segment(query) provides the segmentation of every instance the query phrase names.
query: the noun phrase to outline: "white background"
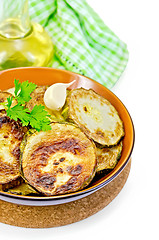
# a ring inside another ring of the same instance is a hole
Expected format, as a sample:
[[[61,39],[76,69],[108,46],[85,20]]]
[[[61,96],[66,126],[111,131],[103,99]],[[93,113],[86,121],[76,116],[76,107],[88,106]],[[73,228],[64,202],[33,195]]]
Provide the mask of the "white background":
[[[130,54],[129,62],[126,71],[112,90],[122,101],[126,106],[130,113],[134,122],[136,134],[136,138],[134,150],[132,156],[132,165],[130,174],[126,184],[120,193],[106,208],[94,215],[80,222],[62,227],[47,229],[29,229],[14,227],[0,223],[0,239],[6,240],[11,239],[39,239],[37,240],[46,239],[44,240],[53,239],[71,240],[86,239],[109,239],[113,240],[120,239],[124,240],[127,239],[159,239],[158,221],[159,211],[159,121],[159,90],[158,86],[159,78],[159,9],[157,5],[158,1],[152,0],[108,0],[88,0],[88,2],[96,11],[110,28],[118,35],[120,39],[127,43]]]

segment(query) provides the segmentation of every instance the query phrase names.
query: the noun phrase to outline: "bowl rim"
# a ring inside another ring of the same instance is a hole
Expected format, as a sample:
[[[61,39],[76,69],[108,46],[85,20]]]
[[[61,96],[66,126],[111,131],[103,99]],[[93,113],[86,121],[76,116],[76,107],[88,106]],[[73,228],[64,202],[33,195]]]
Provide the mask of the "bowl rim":
[[[43,206],[56,205],[71,202],[80,199],[89,195],[104,187],[105,186],[118,176],[123,170],[129,161],[134,147],[135,137],[135,131],[133,122],[131,116],[129,112],[121,100],[109,89],[103,85],[96,81],[90,78],[80,74],[66,70],[47,67],[21,67],[17,68],[13,68],[4,70],[0,72],[0,75],[6,72],[29,69],[37,69],[35,70],[41,69],[55,71],[64,72],[76,75],[88,79],[90,82],[90,80],[94,83],[100,87],[101,86],[107,89],[107,91],[111,93],[120,103],[122,106],[126,111],[130,120],[132,129],[132,142],[129,154],[127,158],[118,170],[118,171],[113,174],[112,176],[107,179],[104,179],[100,182],[88,188],[83,189],[73,193],[71,193],[55,196],[46,196],[42,197],[34,196],[25,196],[13,194],[8,193],[0,191],[0,200],[22,205],[39,206]]]

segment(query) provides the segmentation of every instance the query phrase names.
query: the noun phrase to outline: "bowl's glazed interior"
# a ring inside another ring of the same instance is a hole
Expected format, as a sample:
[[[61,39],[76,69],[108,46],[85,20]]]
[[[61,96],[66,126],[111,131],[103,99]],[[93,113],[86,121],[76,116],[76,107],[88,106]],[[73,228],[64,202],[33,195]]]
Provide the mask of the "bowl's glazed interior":
[[[12,69],[0,72],[0,88],[2,91],[6,89],[10,88],[14,86],[14,79],[19,79],[20,82],[28,80],[28,81],[36,83],[38,85],[50,85],[54,83],[61,82],[66,83],[70,82],[76,78],[76,82],[72,87],[77,88],[82,87],[87,89],[91,88],[102,96],[106,98],[115,107],[119,114],[119,115],[123,122],[125,131],[125,135],[123,141],[123,148],[120,160],[114,169],[106,175],[103,175],[99,178],[95,178],[91,184],[84,189],[77,192],[63,195],[47,197],[20,196],[8,193],[0,192],[0,199],[14,203],[28,205],[51,205],[60,204],[76,200],[84,197],[90,194],[99,189],[107,184],[117,176],[123,169],[129,160],[133,149],[134,139],[134,130],[132,121],[130,116],[127,110],[121,101],[109,90],[102,85],[88,78],[78,74],[71,72],[63,70],[48,68],[34,68],[20,68]]]

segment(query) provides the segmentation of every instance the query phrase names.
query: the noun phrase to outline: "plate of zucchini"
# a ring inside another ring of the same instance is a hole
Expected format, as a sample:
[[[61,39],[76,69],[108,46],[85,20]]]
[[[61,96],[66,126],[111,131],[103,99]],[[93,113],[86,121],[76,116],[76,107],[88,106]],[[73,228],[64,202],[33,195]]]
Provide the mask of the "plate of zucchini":
[[[134,141],[134,130],[131,118],[127,110],[123,104],[110,90],[93,80],[78,74],[63,70],[48,68],[18,68],[0,72],[0,177],[0,199],[15,203],[27,205],[54,205],[73,201],[84,197],[96,191],[106,185],[116,177],[123,169],[129,160],[132,152]],[[67,89],[65,103],[60,109],[56,110],[50,109],[45,105],[44,98],[44,94],[49,87],[56,83],[68,83],[75,79],[77,81]]]

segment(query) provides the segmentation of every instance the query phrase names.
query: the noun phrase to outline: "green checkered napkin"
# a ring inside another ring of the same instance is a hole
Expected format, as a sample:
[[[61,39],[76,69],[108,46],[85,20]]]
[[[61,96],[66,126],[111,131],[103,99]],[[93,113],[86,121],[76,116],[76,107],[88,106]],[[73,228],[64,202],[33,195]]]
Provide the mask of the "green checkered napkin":
[[[89,77],[99,82],[109,88],[113,86],[119,78],[126,66],[128,59],[128,51],[125,43],[124,43],[110,30],[93,10],[86,2],[85,0],[29,0],[29,10],[32,21],[39,22],[47,30],[55,46],[55,56],[53,60],[52,67],[66,69]]]

